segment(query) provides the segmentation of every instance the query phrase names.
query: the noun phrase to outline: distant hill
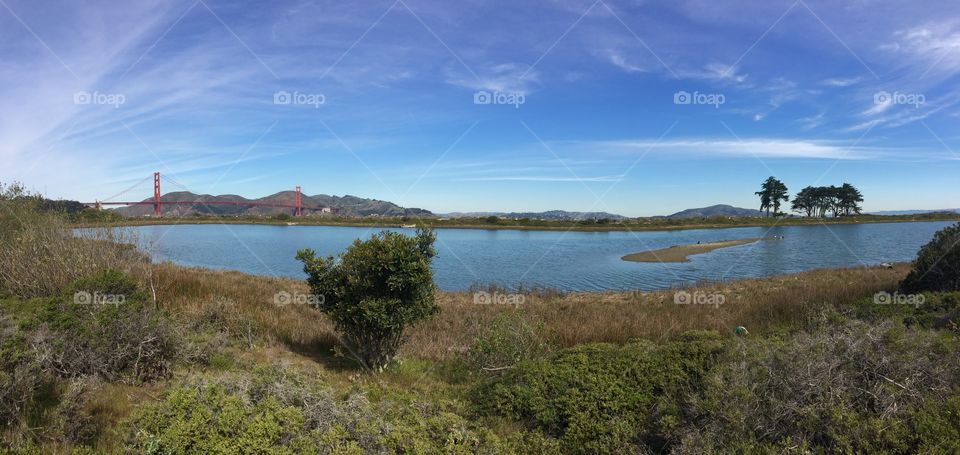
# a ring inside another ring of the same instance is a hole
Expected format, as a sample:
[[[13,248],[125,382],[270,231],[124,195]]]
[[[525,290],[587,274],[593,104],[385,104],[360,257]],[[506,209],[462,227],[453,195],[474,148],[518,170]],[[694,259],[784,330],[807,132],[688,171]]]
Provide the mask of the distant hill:
[[[506,218],[515,218],[517,219],[526,218],[534,220],[584,220],[603,219],[618,220],[625,219],[625,216],[603,212],[572,212],[561,210],[552,210],[541,212],[457,212],[440,215],[452,218],[462,218],[481,217],[496,216]]]
[[[345,216],[434,216],[430,211],[417,208],[404,208],[390,202],[348,195],[342,196],[333,196],[321,194],[312,196],[302,195],[302,206],[329,207],[338,209],[338,214]],[[225,215],[263,215],[292,214],[293,210],[285,208],[254,206],[194,205],[171,205],[162,207],[162,213],[177,216],[190,215],[195,213]],[[160,200],[167,201],[223,201],[246,202],[266,202],[295,205],[296,192],[292,191],[285,191],[257,199],[249,199],[236,195],[222,195],[196,194],[189,192],[173,192],[162,195]],[[114,210],[120,215],[132,217],[148,215],[153,213],[153,205],[139,205],[118,208]],[[322,214],[311,211],[304,211],[304,216],[319,216]],[[153,199],[147,199],[142,202],[151,202]]]
[[[960,208],[955,208],[953,209],[927,210],[906,210],[884,211],[872,212],[868,214],[874,215],[912,215],[934,213],[949,213],[951,212],[960,213]]]
[[[668,216],[667,218],[699,218],[722,217],[756,217],[765,215],[760,210],[741,208],[721,204],[707,207],[689,209],[678,212]]]

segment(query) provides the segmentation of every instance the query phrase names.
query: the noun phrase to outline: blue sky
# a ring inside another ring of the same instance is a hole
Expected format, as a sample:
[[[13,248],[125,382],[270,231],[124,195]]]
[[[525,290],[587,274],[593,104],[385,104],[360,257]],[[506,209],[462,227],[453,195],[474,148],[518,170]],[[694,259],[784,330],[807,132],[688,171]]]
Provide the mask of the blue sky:
[[[437,211],[536,211],[554,209],[613,212],[633,216],[666,214],[682,209],[722,203],[756,207],[754,192],[768,175],[778,176],[794,193],[804,186],[851,183],[863,189],[866,210],[933,209],[960,206],[960,138],[956,129],[960,116],[960,5],[956,1],[816,0],[666,1],[618,0],[514,2],[393,0],[353,2],[327,1],[257,2],[209,0],[113,2],[0,1],[0,181],[19,180],[49,196],[88,200],[108,197],[159,170],[196,192],[260,197],[301,184],[306,194],[354,194]],[[139,200],[152,194],[146,183],[128,196]]]

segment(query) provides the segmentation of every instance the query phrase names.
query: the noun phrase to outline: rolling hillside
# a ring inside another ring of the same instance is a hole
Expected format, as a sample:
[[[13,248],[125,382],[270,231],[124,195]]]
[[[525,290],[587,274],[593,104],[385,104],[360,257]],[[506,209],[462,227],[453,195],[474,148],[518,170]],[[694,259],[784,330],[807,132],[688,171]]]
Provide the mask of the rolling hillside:
[[[731,217],[756,217],[764,215],[758,210],[734,207],[729,205],[720,204],[707,207],[689,209],[678,212],[668,216],[668,218],[706,218],[722,216]]]
[[[337,210],[339,216],[433,216],[430,211],[417,208],[404,208],[390,202],[347,195],[343,196],[333,196],[321,194],[312,196],[303,195],[301,204],[305,207],[329,207]],[[226,215],[275,215],[284,213],[293,214],[293,209],[257,206],[201,205],[177,205],[175,206],[163,206],[162,213],[166,215],[184,216],[196,213]],[[160,198],[164,201],[219,201],[242,202],[264,202],[294,205],[296,195],[295,191],[286,191],[256,199],[249,199],[236,195],[222,195],[196,194],[188,192],[173,192],[165,194]],[[153,205],[138,205],[115,209],[118,214],[131,217],[147,216],[153,213]],[[304,216],[328,216],[331,214],[305,210]],[[143,201],[150,202],[151,198]]]

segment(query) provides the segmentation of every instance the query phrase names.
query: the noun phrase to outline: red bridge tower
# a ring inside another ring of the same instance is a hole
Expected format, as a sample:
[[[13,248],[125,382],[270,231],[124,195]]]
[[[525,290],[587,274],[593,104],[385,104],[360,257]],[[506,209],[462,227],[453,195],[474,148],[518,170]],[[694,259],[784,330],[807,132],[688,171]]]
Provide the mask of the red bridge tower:
[[[302,199],[301,188],[298,184],[296,187],[295,206],[296,204],[295,213],[295,217],[302,217]]]
[[[154,176],[154,217],[161,217],[161,201],[160,178],[160,173],[155,171]]]

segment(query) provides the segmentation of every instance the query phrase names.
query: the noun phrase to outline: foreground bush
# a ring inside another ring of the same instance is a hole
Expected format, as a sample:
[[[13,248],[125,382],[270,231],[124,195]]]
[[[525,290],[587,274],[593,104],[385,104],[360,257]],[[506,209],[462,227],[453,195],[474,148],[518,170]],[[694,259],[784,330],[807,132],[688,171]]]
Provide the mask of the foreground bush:
[[[365,241],[356,240],[335,262],[333,257],[318,258],[313,250],[306,249],[298,252],[297,259],[303,262],[313,294],[317,296],[319,309],[330,317],[342,338],[342,342],[349,355],[369,369],[381,369],[394,357],[402,342],[404,329],[409,325],[435,314],[439,310],[434,300],[434,288],[430,263],[435,253],[433,246],[435,235],[432,231],[420,229],[414,238],[399,233],[384,231]]]
[[[875,324],[854,321],[824,328],[816,333],[801,333],[781,339],[743,339],[734,344],[709,376],[692,409],[694,419],[684,424],[682,443],[676,448],[679,453],[782,453],[788,449],[817,453],[955,453],[960,449],[960,341],[952,334],[904,329],[902,324],[886,321]]]
[[[722,347],[722,343],[709,334],[689,334],[686,340],[661,345],[645,342],[619,346],[608,344],[589,344],[562,351],[546,359],[523,362],[499,379],[480,386],[476,392],[476,399],[482,413],[504,416],[530,425],[560,439],[565,453],[635,453],[639,445],[658,451],[665,450],[676,437],[677,426],[684,418],[684,408],[691,392],[699,389],[702,379],[714,365]]]
[[[960,339],[951,332],[906,328],[901,321],[882,320],[874,323],[851,320],[822,325],[819,330],[767,338],[739,338],[721,342],[704,335],[686,334],[686,340],[662,344],[638,343],[621,346],[594,344],[564,350],[546,359],[523,362],[509,372],[476,388],[474,398],[482,415],[505,417],[558,438],[565,453],[786,453],[960,453]]]
[[[858,318],[863,320],[877,323],[886,320],[890,320],[903,323],[906,327],[915,327],[925,329],[944,329],[960,333],[960,292],[950,292],[946,293],[922,293],[922,302],[913,305],[905,304],[878,304],[872,299],[866,299],[855,307],[855,313]],[[920,296],[914,302],[919,302]]]
[[[6,444],[16,446],[21,444],[27,439],[22,436],[28,426],[27,412],[39,390],[47,386],[51,380],[44,375],[41,367],[29,350],[23,337],[12,328],[0,312],[0,432],[7,435]]]
[[[169,376],[171,363],[177,352],[177,335],[165,315],[148,303],[145,295],[130,278],[120,272],[108,270],[97,275],[74,282],[70,293],[61,298],[48,300],[38,316],[36,329],[31,338],[31,346],[46,368],[61,377],[97,376],[108,381],[133,382],[151,381]]]
[[[131,422],[130,452],[180,454],[287,453],[357,454],[372,453],[462,454],[551,454],[557,452],[557,446],[551,440],[532,434],[515,432],[501,437],[464,419],[457,404],[441,399],[423,401],[381,389],[377,402],[372,401],[363,390],[354,390],[342,396],[330,389],[317,386],[303,377],[278,368],[260,368],[252,374],[239,373],[197,381],[190,386],[173,389],[163,401],[139,410]]]
[[[35,444],[42,442],[57,441],[62,443],[81,444],[90,442],[106,429],[94,422],[89,407],[91,396],[98,386],[96,379],[83,378],[62,381],[44,371],[31,352],[25,349],[22,343],[16,340],[2,339],[0,366],[0,422],[0,453],[5,453],[3,448],[21,450],[15,453],[40,453]]]
[[[905,292],[913,293],[927,291],[955,291],[960,290],[960,223],[946,228],[936,233],[932,241],[920,249],[911,271],[901,284],[901,289]]]
[[[499,315],[490,321],[476,319],[470,322],[474,333],[472,342],[467,352],[466,359],[471,368],[477,371],[494,374],[503,373],[522,361],[540,357],[550,352],[552,348],[549,338],[542,323],[530,323],[520,310],[512,310]]]

